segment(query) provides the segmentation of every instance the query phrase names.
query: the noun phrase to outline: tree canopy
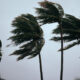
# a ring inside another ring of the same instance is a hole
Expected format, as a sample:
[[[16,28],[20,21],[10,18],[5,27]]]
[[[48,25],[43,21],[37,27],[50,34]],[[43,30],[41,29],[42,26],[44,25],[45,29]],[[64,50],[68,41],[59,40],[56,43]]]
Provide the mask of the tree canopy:
[[[14,51],[11,55],[19,55],[18,59],[16,60],[20,60],[27,56],[29,56],[29,58],[32,58],[39,54],[40,54],[40,52],[44,44],[43,33],[43,31],[38,23],[36,19],[33,15],[29,14],[22,14],[22,15],[17,17],[13,20],[12,25],[14,28],[11,32],[13,33],[13,37],[12,35],[9,39],[13,41],[15,45],[19,45],[22,44],[19,49],[19,50]]]

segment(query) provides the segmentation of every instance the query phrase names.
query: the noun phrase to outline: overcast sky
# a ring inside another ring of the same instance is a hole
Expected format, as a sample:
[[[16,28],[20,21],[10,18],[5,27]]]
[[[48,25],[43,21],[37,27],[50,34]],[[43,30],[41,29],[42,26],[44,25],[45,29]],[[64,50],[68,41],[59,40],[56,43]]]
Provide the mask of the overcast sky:
[[[12,46],[7,48],[6,45],[11,43],[12,42],[7,40],[11,35],[10,31],[12,30],[11,23],[13,19],[17,16],[21,15],[22,14],[30,13],[34,15],[35,15],[35,9],[33,8],[40,6],[36,3],[43,0],[0,0],[0,39],[2,40],[3,46],[2,48],[3,52],[3,58],[1,63],[0,64],[0,73],[3,78],[7,80],[40,80],[39,65],[38,60],[38,56],[32,59],[28,59],[26,58],[21,61],[18,61],[17,63],[16,58],[18,57],[14,56],[9,56],[9,54],[13,52],[13,51],[17,49],[15,46]],[[41,53],[42,57],[43,71],[44,76],[44,80],[59,80],[60,70],[60,52],[58,52],[56,51],[60,48],[60,44],[59,42],[57,43],[49,40],[53,35],[51,34],[53,29],[58,25],[56,24],[49,24],[42,26],[42,27],[44,31],[44,36],[46,41],[45,45],[42,50]],[[75,80],[75,78],[80,78],[80,58],[79,60],[80,54],[80,46],[78,45],[64,52],[64,80]],[[71,14],[79,18],[80,18],[80,0],[50,0],[48,1],[53,1],[58,3],[61,4],[64,9],[65,13]]]

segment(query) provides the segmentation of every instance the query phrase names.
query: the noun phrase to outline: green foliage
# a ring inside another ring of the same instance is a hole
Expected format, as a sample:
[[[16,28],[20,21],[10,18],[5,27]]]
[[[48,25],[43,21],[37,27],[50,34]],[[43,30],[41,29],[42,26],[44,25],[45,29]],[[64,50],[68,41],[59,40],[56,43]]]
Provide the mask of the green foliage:
[[[64,43],[65,42],[69,42],[73,40],[75,40],[75,38],[72,34],[72,36],[70,35],[68,36],[63,36]],[[54,37],[50,40],[59,41],[61,40],[61,37]]]
[[[39,38],[43,35],[43,31],[42,30],[39,26],[37,22],[35,17],[29,14],[25,15],[24,13],[23,15],[16,17],[14,21],[13,20],[12,24],[15,29],[11,31],[14,35],[9,38],[10,39],[15,42],[16,45],[20,44],[27,41],[34,39]]]
[[[62,28],[63,28],[63,34],[69,34],[72,33],[72,34],[74,33],[75,34],[77,32],[78,33],[80,32],[79,26],[80,26],[80,20],[75,17],[74,16],[72,17],[72,15],[69,15],[69,14],[65,14],[65,18],[60,19],[62,20]],[[53,30],[53,33],[58,34],[60,33],[60,27],[59,26],[57,28]],[[72,17],[72,18],[71,17]]]
[[[19,50],[14,51],[11,55],[19,55],[18,59],[16,60],[20,60],[27,56],[31,56],[29,57],[32,58],[38,55],[39,53],[40,55],[40,52],[44,44],[43,33],[43,32],[36,19],[33,15],[29,14],[23,14],[20,16],[16,17],[12,23],[12,25],[14,28],[11,32],[13,33],[13,37],[12,35],[9,39],[13,41],[15,45],[20,45],[18,44],[25,43],[21,46],[20,46]]]
[[[44,40],[42,39],[38,39],[40,40],[35,40],[31,41],[28,43],[21,46],[19,50],[14,51],[11,55],[19,55],[18,59],[17,60],[23,59],[24,57],[29,56],[31,56],[28,58],[32,58],[39,54],[44,44]]]
[[[79,44],[80,40],[79,42],[80,36],[80,19],[77,18],[71,15],[67,14],[65,14],[65,18],[62,18],[62,23],[63,33],[64,37],[63,35],[63,40],[66,42],[68,42],[76,40],[76,42],[74,42],[71,44],[70,44],[64,48],[64,50],[68,49],[78,44]],[[57,28],[53,30],[53,34],[60,34],[61,30],[60,32],[60,27],[58,26]],[[54,37],[50,40],[59,41],[61,40],[61,37],[57,36],[55,37]]]
[[[62,16],[63,18],[64,12],[62,7],[60,7],[62,6],[56,3],[54,3],[47,1],[42,1],[44,2],[39,2],[39,3],[41,7],[40,8],[36,8],[36,12],[38,13],[38,17],[37,18],[40,22],[40,23],[44,24],[48,23],[59,22],[61,18]]]

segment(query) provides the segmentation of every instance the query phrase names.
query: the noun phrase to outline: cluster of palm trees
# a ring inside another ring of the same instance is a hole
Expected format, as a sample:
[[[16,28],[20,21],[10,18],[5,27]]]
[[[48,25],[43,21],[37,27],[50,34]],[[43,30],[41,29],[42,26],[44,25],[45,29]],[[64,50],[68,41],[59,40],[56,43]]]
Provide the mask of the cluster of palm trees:
[[[44,0],[46,1],[39,2],[40,8],[36,8],[36,13],[39,15],[35,16],[31,15],[33,14],[23,14],[15,18],[12,23],[12,27],[14,27],[14,29],[10,32],[14,35],[8,38],[13,41],[16,46],[19,45],[20,45],[20,48],[19,49],[14,51],[11,55],[16,55],[18,56],[17,60],[20,60],[26,58],[24,57],[28,57],[30,59],[38,55],[39,57],[40,68],[40,72],[41,80],[43,80],[42,62],[41,55],[40,53],[43,46],[45,42],[43,34],[43,31],[41,27],[42,25],[49,24],[57,22],[58,24],[57,28],[53,30],[53,34],[58,34],[61,36],[55,36],[51,38],[51,40],[56,41],[61,41],[61,48],[58,50],[61,51],[61,67],[60,76],[60,80],[63,80],[63,67],[64,55],[63,50],[69,49],[70,48],[78,44],[80,44],[80,19],[77,18],[69,14],[64,13],[64,11],[61,5],[59,4],[48,1]],[[70,44],[65,47],[63,47],[63,41],[66,42],[67,42],[73,41],[74,42]],[[1,40],[0,42],[0,49],[1,47]],[[1,53],[0,51],[0,55],[1,57]]]

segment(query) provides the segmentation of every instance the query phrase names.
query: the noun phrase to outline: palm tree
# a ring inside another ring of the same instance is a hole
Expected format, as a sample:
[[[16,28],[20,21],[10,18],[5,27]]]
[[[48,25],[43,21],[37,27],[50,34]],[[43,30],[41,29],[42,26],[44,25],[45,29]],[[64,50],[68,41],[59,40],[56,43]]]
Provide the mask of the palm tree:
[[[77,18],[71,15],[67,14],[65,14],[65,18],[62,18],[62,22],[63,34],[64,35],[63,38],[64,42],[70,42],[72,43],[69,43],[65,48],[64,46],[64,50],[66,50],[76,45],[79,45],[80,43],[80,19]],[[60,30],[59,25],[57,28],[53,30],[53,34],[60,34]],[[56,36],[51,39],[55,41],[60,41],[61,39],[61,37],[60,36]],[[74,42],[72,42],[72,41],[73,41]],[[61,50],[61,49],[60,48],[60,50]]]
[[[1,62],[2,54],[1,49],[2,47],[2,43],[0,39],[0,60]]]
[[[11,32],[13,33],[13,37],[12,35],[9,39],[13,41],[15,45],[19,45],[22,44],[19,49],[20,50],[16,50],[10,55],[18,55],[20,56],[16,59],[19,60],[20,60],[28,56],[29,58],[29,59],[34,57],[38,55],[39,55],[39,60],[40,68],[41,80],[43,80],[43,76],[42,67],[41,57],[40,53],[42,48],[44,44],[43,32],[35,17],[33,15],[29,14],[22,14],[22,15],[17,17],[13,20],[12,24],[14,28]]]
[[[59,4],[47,1],[42,1],[44,2],[39,2],[39,3],[41,7],[40,8],[36,8],[36,12],[38,13],[38,17],[37,18],[41,24],[41,25],[45,24],[50,23],[58,22],[60,30],[61,40],[61,67],[60,76],[60,80],[63,80],[63,35],[62,24],[62,20],[61,20],[64,15],[64,11],[62,7],[61,8],[61,4],[60,6]]]

